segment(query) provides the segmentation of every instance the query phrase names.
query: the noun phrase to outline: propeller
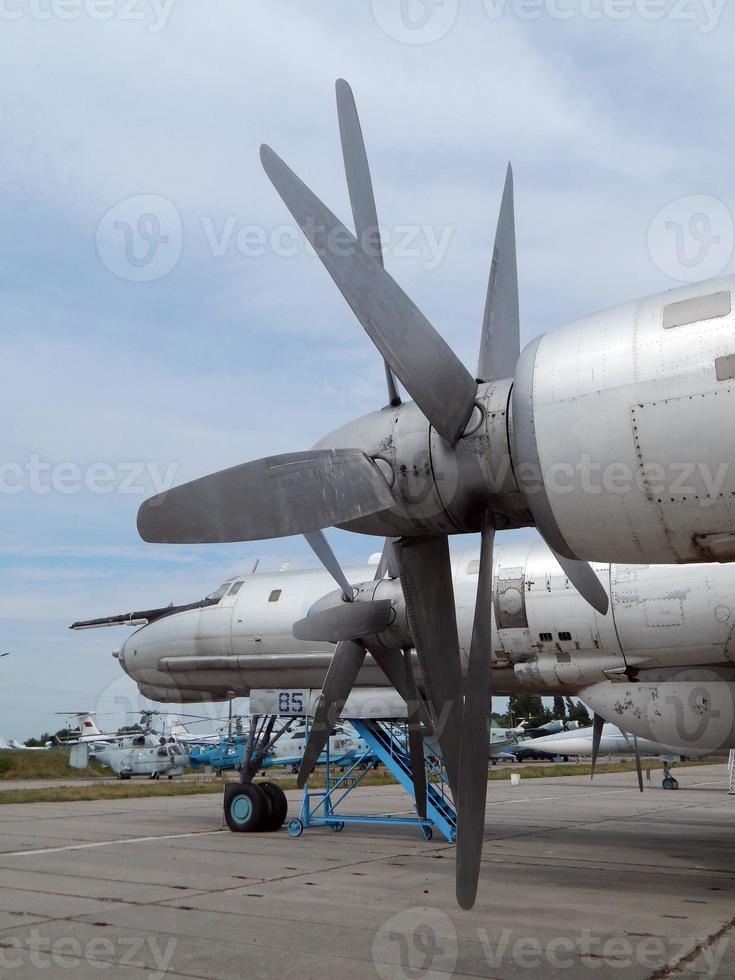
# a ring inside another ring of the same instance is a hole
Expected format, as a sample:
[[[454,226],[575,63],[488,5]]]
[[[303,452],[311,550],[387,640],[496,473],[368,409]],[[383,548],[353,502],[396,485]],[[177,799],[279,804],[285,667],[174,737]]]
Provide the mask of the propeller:
[[[598,757],[602,733],[605,722],[602,716],[596,713],[593,716],[593,731],[592,748],[591,771],[591,779],[594,778],[595,770]],[[642,794],[644,790],[643,776],[641,760],[637,736],[633,735],[633,745],[634,749],[639,790]]]
[[[338,79],[335,85],[338,117],[343,158],[356,235],[364,251],[374,256],[379,263],[383,265],[382,245],[371,177],[360,123],[352,90],[346,81]],[[384,360],[389,405],[394,407],[402,403],[389,363]]]
[[[392,493],[376,464],[363,451],[328,449],[274,456],[238,465],[165,491],[144,502],[139,509],[137,525],[142,540],[159,543],[217,543],[272,538],[313,531],[385,509],[393,503]]]
[[[430,322],[377,260],[365,252],[356,238],[269,146],[262,145],[261,162],[272,183],[358,319],[382,355],[432,426],[450,443],[454,443],[462,433],[472,413],[478,384]]]
[[[591,770],[591,781],[594,777],[603,729],[605,722],[603,717],[596,713],[593,716],[593,732],[592,747]]]
[[[637,737],[633,734],[633,741],[637,774],[639,790],[642,794],[644,792],[644,788],[642,768],[639,746]]]
[[[521,348],[512,169],[508,169],[499,215],[486,294],[476,380],[430,322],[384,267],[373,188],[353,94],[345,81],[337,81],[336,94],[342,150],[355,231],[351,232],[269,146],[261,146],[261,161],[269,179],[384,360],[391,413],[373,413],[327,438],[358,448],[320,449],[245,463],[170,490],[142,504],[138,517],[139,534],[147,541],[188,543],[238,541],[303,533],[346,599],[296,625],[301,637],[326,637],[337,644],[325,681],[299,776],[300,786],[316,760],[367,656],[364,641],[392,612],[378,601],[358,603],[321,530],[334,524],[388,536],[376,576],[399,575],[421,679],[418,692],[409,647],[369,650],[409,706],[409,750],[414,764],[417,807],[425,807],[421,729],[430,723],[441,749],[457,811],[457,897],[463,908],[471,907],[477,890],[484,825],[489,741],[487,718],[490,704],[492,559],[497,505],[505,526],[529,512],[511,504],[505,512],[506,488],[493,495],[479,460],[512,463],[510,443],[503,447],[505,424],[489,434],[486,413],[493,391],[508,391]],[[482,547],[467,683],[463,683],[447,533],[481,529]],[[607,595],[588,564],[559,557],[568,578],[601,613],[607,609]],[[442,502],[434,514],[422,510],[422,497],[411,498],[412,478],[427,480]],[[554,520],[537,508],[536,524],[547,541],[553,537]],[[434,464],[439,456],[450,462],[458,484],[451,488]],[[401,405],[394,378],[400,381],[416,405]],[[514,483],[506,494],[518,494]]]
[[[296,638],[337,643],[322,689],[304,750],[297,781],[301,789],[317,763],[328,740],[336,725],[368,652],[361,639],[382,632],[389,624],[393,615],[393,606],[389,599],[355,602],[349,587],[350,600],[337,603],[333,594],[323,598],[327,608],[312,613],[294,625],[293,632]],[[422,820],[426,815],[426,785],[422,725],[426,717],[415,683],[409,650],[370,647],[371,655],[391,683],[406,701],[409,751],[412,765],[417,810]],[[330,562],[336,560],[323,534],[318,531],[310,543],[319,556],[328,552]],[[385,554],[392,550],[392,542],[387,538],[375,575],[375,581],[381,580],[389,561]],[[336,580],[345,579],[342,570],[337,566]],[[348,594],[343,589],[342,600]]]

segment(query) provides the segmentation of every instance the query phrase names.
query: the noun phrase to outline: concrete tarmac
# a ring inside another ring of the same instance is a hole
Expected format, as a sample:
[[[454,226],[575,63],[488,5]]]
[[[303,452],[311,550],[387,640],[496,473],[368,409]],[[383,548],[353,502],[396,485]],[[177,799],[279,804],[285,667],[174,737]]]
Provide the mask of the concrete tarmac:
[[[490,783],[480,891],[474,910],[461,912],[454,900],[454,848],[438,837],[427,843],[414,828],[346,827],[342,833],[310,828],[296,841],[285,833],[246,835],[222,830],[220,796],[0,806],[0,973],[5,977],[210,977],[431,980],[453,977],[510,978],[586,977],[665,978],[735,977],[735,851],[731,845],[735,799],[727,795],[725,766],[678,768],[679,792],[662,791],[658,777],[639,795],[634,773],[600,775],[592,785],[586,777],[525,779],[517,789],[504,780]],[[410,811],[408,798],[398,787],[367,787],[352,794],[350,812],[379,813]],[[292,816],[297,811],[301,794],[289,793]]]

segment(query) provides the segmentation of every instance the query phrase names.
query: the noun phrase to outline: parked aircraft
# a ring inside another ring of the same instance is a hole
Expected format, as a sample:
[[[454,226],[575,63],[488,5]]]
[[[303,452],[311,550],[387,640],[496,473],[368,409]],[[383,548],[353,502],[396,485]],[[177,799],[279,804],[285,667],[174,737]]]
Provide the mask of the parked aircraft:
[[[195,770],[209,765],[217,772],[236,769],[242,764],[245,758],[248,742],[248,735],[242,735],[222,739],[218,745],[207,747],[193,746],[190,755],[190,766]],[[283,737],[266,753],[260,768],[265,769],[284,767],[297,772],[302,761],[307,731],[303,728],[298,728]],[[369,752],[367,745],[343,730],[338,730],[329,738],[329,758],[331,763],[339,767],[350,765]],[[324,765],[327,760],[326,748],[320,757],[319,764]]]
[[[493,592],[493,548],[496,529],[535,526],[557,554],[567,576],[603,617],[608,596],[588,561],[626,563],[730,561],[734,559],[735,430],[728,423],[735,379],[734,279],[693,283],[591,316],[533,340],[521,354],[512,172],[508,170],[495,239],[476,370],[471,374],[384,267],[378,220],[363,138],[352,93],[346,81],[337,81],[337,105],[344,162],[355,227],[354,236],[269,147],[261,146],[261,161],[270,180],[385,361],[389,406],[341,427],[320,440],[312,451],[258,459],[166,491],[141,505],[137,526],[144,540],[161,543],[217,543],[304,534],[347,600],[321,624],[340,622],[339,635],[299,778],[304,781],[329,733],[328,716],[348,697],[368,650],[362,632],[367,621],[321,530],[330,526],[399,539],[384,552],[402,583],[431,717],[437,729],[457,811],[457,895],[463,908],[474,904],[484,829],[489,745],[485,736],[491,665],[490,603],[477,602],[469,646],[469,682],[464,684],[448,540],[448,534],[481,532],[482,548],[474,581],[480,598]],[[369,614],[373,629],[388,630],[394,604],[374,604]],[[398,378],[413,401],[403,403],[394,379]],[[652,694],[638,689],[639,712]],[[615,694],[599,706],[614,711]],[[392,646],[394,663],[402,648]]]
[[[8,740],[0,737],[0,750],[29,752],[46,751],[52,748],[53,743],[49,741],[44,744],[44,746],[27,746],[14,739]]]
[[[185,746],[172,737],[168,738],[151,734],[138,734],[127,736],[121,736],[115,743],[91,745],[87,743],[79,743],[71,750],[70,765],[74,768],[85,769],[92,754],[98,763],[113,770],[124,781],[136,775],[143,775],[155,780],[159,779],[161,775],[167,775],[169,779],[182,774],[184,769],[188,765],[189,753]]]

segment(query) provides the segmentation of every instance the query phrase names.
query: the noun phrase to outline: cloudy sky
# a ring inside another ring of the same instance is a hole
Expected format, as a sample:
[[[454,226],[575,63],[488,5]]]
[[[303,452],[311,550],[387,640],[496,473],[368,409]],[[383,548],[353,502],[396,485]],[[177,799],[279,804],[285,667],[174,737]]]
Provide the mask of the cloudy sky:
[[[471,369],[475,362],[492,239],[506,163],[515,165],[523,341],[579,315],[688,280],[731,271],[733,194],[732,8],[717,0],[363,0],[348,4],[311,0],[216,0],[1,0],[0,5],[0,130],[2,355],[0,485],[0,650],[13,653],[0,661],[0,736],[26,737],[54,724],[52,712],[98,706],[104,726],[122,711],[132,690],[109,655],[125,631],[68,632],[71,620],[198,598],[259,557],[264,568],[312,561],[300,538],[218,548],[168,548],[145,545],[136,536],[138,503],[157,488],[258,456],[303,448],[337,425],[385,403],[381,360],[314,256],[306,249],[259,165],[258,146],[267,141],[344,219],[350,214],[341,163],[332,84],[339,75],[350,79],[360,106],[390,269]],[[362,560],[376,548],[374,540],[335,533],[334,544],[343,561]]]

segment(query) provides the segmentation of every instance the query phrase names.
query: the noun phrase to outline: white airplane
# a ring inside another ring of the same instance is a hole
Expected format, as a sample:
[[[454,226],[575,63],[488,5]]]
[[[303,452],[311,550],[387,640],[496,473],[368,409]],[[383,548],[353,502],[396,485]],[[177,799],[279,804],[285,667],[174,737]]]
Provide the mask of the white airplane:
[[[735,563],[691,566],[593,565],[594,572],[609,598],[609,611],[602,616],[579,595],[549,548],[539,540],[502,543],[496,547],[493,591],[489,602],[492,616],[494,693],[499,696],[521,692],[580,696],[596,713],[621,723],[640,738],[693,750],[716,751],[735,745],[735,610],[730,611],[735,584]],[[329,641],[296,639],[292,629],[312,610],[307,624],[330,596],[331,578],[321,569],[234,577],[205,602],[155,618],[128,637],[114,656],[147,698],[164,703],[203,702],[250,695],[252,689],[288,688],[319,692],[335,647]],[[478,551],[466,549],[452,554],[452,577],[462,663],[467,664],[477,581]],[[373,584],[371,598],[389,597],[394,618],[392,624],[362,641],[379,656],[386,644],[413,645],[398,581],[386,577]],[[370,652],[356,677],[357,690],[385,689],[390,684]],[[354,585],[373,579],[375,565],[346,569],[348,578]]]
[[[172,715],[168,715],[164,720],[164,728],[180,743],[185,746],[200,745],[217,745],[223,736],[219,733],[192,733],[181,720],[178,716]]]
[[[52,741],[47,742],[42,746],[27,746],[14,739],[8,740],[0,737],[0,750],[29,752],[48,751],[53,745]]]
[[[98,727],[95,720],[96,712],[92,711],[81,711],[77,712],[58,712],[59,715],[70,718],[75,720],[79,734],[71,736],[68,740],[64,740],[64,744],[69,745],[84,743],[90,743],[103,742],[114,740],[117,736],[111,733],[102,733]]]
[[[709,754],[707,750],[671,745],[666,745],[643,738],[638,738],[607,722],[602,728],[598,751],[601,755],[628,755],[635,754],[637,741],[638,752],[645,755],[675,757],[680,758],[685,755],[702,756]],[[551,756],[591,756],[593,749],[593,731],[592,726],[574,731],[562,732],[534,739],[530,744],[534,750],[546,753]]]

